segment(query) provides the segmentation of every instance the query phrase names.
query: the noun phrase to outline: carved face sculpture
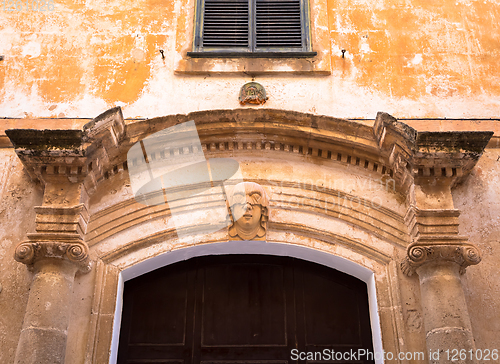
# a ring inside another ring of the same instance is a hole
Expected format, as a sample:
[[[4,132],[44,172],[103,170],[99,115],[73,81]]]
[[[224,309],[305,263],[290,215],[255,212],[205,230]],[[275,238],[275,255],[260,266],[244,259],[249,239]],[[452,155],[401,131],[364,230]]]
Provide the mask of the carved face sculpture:
[[[266,228],[268,200],[264,189],[256,183],[250,182],[244,182],[234,186],[230,199],[231,210],[233,215],[233,225],[229,227],[229,235],[232,240],[261,240],[265,236]]]

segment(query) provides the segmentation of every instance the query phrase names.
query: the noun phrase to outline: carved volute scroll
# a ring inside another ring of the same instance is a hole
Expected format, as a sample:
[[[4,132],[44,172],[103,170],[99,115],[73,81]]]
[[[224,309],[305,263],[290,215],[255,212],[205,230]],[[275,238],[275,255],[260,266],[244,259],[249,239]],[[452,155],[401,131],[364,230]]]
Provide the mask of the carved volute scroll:
[[[413,275],[416,269],[426,263],[442,261],[454,262],[459,265],[461,274],[465,273],[466,266],[478,264],[481,260],[479,249],[475,246],[467,241],[467,237],[459,234],[459,221],[460,211],[452,208],[442,209],[420,209],[414,204],[410,204],[405,220],[414,242],[407,248],[407,255],[401,264],[403,272],[409,276]],[[449,196],[447,200],[452,201],[451,191],[447,188]],[[416,203],[420,202],[417,197]]]
[[[53,236],[52,240],[45,234],[30,234],[31,241],[26,241],[19,244],[16,248],[14,256],[15,260],[28,266],[31,267],[39,260],[48,259],[65,260],[72,263],[77,267],[79,272],[86,273],[90,271],[91,265],[88,246],[77,236],[72,236],[68,234],[65,236]]]
[[[448,245],[417,245],[413,244],[409,246],[406,257],[401,264],[402,271],[409,276],[413,275],[418,268],[424,264],[432,262],[447,261],[454,262],[460,266],[460,273],[464,275],[466,267],[477,264],[481,261],[480,253],[475,245],[464,243],[459,245],[452,244]]]
[[[229,196],[229,202],[233,216],[232,223],[228,228],[229,240],[265,240],[268,216],[268,209],[269,203],[267,195],[264,189],[259,184],[251,182],[243,182],[235,185]]]

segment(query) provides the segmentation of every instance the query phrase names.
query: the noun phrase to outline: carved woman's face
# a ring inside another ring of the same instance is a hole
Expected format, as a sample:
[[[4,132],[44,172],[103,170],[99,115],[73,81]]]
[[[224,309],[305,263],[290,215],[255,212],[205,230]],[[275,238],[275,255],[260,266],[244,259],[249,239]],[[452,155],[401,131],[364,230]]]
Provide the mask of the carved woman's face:
[[[262,208],[260,204],[255,204],[255,199],[248,194],[244,195],[239,195],[235,196],[235,202],[233,206],[233,213],[236,219],[236,224],[242,227],[246,230],[254,228],[258,226],[260,222],[262,214]]]
[[[235,223],[247,229],[255,228],[260,222],[262,214],[262,207],[259,205],[252,205],[248,202],[245,204],[238,204],[235,206],[236,212],[235,210],[237,216],[242,216]]]

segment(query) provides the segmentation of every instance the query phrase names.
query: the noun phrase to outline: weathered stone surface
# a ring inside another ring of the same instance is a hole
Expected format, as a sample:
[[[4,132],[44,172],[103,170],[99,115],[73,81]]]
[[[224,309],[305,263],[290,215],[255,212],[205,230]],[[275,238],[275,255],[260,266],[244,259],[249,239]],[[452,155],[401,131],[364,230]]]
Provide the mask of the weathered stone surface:
[[[261,184],[269,197],[269,219],[266,225],[265,245],[296,246],[343,258],[373,272],[383,348],[391,352],[424,351],[458,343],[469,348],[475,338],[477,348],[496,345],[494,303],[487,304],[485,315],[491,317],[487,323],[474,310],[482,306],[475,296],[491,295],[481,276],[487,274],[488,285],[495,287],[494,269],[497,256],[486,248],[483,239],[471,226],[471,212],[462,208],[475,199],[470,196],[475,188],[490,196],[486,209],[489,214],[500,211],[495,204],[496,153],[489,148],[476,164],[488,166],[488,177],[480,174],[477,167],[452,192],[450,179],[431,176],[416,180],[413,170],[402,163],[416,151],[404,143],[413,133],[388,114],[381,118],[390,122],[383,139],[378,140],[369,124],[274,110],[250,110],[201,112],[122,124],[119,108],[97,118],[83,130],[96,132],[82,144],[88,152],[84,160],[44,159],[47,173],[37,173],[45,188],[45,193],[29,191],[36,184],[25,177],[9,176],[10,186],[2,192],[20,190],[1,203],[10,209],[19,208],[15,219],[22,221],[30,218],[28,235],[15,230],[8,238],[9,258],[0,258],[21,283],[16,293],[26,302],[30,276],[41,268],[62,264],[54,276],[66,282],[74,280],[68,294],[59,292],[66,303],[56,300],[49,291],[35,290],[44,302],[52,302],[47,315],[29,300],[25,323],[38,321],[46,327],[66,328],[67,337],[54,335],[48,339],[38,331],[25,328],[18,347],[58,340],[50,359],[38,354],[42,360],[71,363],[100,363],[108,361],[117,302],[120,272],[132,269],[145,260],[168,259],[170,252],[188,255],[199,248],[206,249],[228,240],[227,229],[203,236],[197,222],[210,223],[211,204],[223,199],[221,193],[188,197],[183,202],[186,209],[183,228],[192,232],[190,236],[179,239],[167,205],[145,207],[134,200],[125,164],[126,152],[133,143],[161,129],[194,118],[206,158],[232,158],[239,163],[244,180]],[[66,253],[70,245],[68,232],[88,245],[88,259],[98,262],[89,274],[74,273],[83,266],[72,262]],[[13,362],[21,326],[21,317],[2,325],[15,337],[6,343],[7,352],[0,352],[0,359]],[[27,238],[30,242],[19,247],[27,263],[32,265],[33,273],[13,261],[16,245]],[[0,296],[11,304],[15,298],[10,280],[6,285],[0,269],[0,283],[5,284]],[[410,174],[408,190],[400,187],[406,183],[395,177],[397,162]],[[405,259],[418,277],[405,277],[398,264]],[[479,249],[484,260],[465,275],[460,275],[460,268],[478,262]],[[71,180],[71,167],[82,162],[81,177]],[[17,158],[11,153],[7,163],[17,162],[17,174],[23,173]],[[426,260],[421,262],[418,254],[407,255],[407,250],[425,252]],[[495,223],[488,217],[492,227],[488,242],[492,245]],[[55,174],[53,164],[70,167]],[[34,193],[38,196],[19,201],[17,195],[25,197]],[[10,217],[3,224],[15,226],[16,221]],[[50,314],[55,306],[60,306],[59,316]],[[23,306],[16,311],[20,317],[25,314]],[[39,253],[39,258],[30,255],[31,248]],[[36,249],[37,241],[48,244]]]
[[[17,349],[15,364],[37,364],[64,363],[71,299],[74,277],[77,268],[73,263],[63,260],[49,259],[51,260],[38,260],[34,266],[34,277],[30,287],[30,292],[25,316]]]
[[[462,287],[459,270],[459,264],[451,261],[433,261],[418,268],[417,271],[419,276],[422,299],[422,306],[427,345],[428,349],[434,352],[441,352],[440,360],[429,362],[432,363],[454,363],[451,357],[444,355],[444,351],[456,349],[475,352],[476,348],[466,302]],[[459,363],[478,363],[476,357],[469,357],[465,360],[460,360]]]
[[[33,154],[36,155],[38,150],[39,155],[56,150],[60,151],[69,150],[78,151],[83,143],[82,137],[84,133],[80,130],[55,130],[17,129],[10,129],[5,131],[6,135],[9,137],[15,149],[22,149],[33,150]]]
[[[447,245],[447,241],[441,242],[429,245],[413,244],[408,247],[408,254],[404,261],[401,264],[403,272],[410,276],[420,267],[429,263],[442,262],[452,262],[458,265],[460,273],[463,274],[467,266],[478,264],[481,260],[480,252],[474,245],[465,243],[459,243]]]

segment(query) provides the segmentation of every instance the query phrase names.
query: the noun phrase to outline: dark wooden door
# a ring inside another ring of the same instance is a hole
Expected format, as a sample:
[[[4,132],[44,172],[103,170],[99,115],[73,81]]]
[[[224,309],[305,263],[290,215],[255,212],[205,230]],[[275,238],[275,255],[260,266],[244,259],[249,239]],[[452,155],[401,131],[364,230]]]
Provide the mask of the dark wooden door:
[[[330,268],[293,258],[257,255],[228,255],[195,258],[159,269],[125,283],[122,322],[118,358],[118,363],[137,364],[153,363],[176,364],[248,364],[263,363],[276,364],[313,362],[317,360],[293,360],[302,352],[347,352],[362,349],[372,351],[366,284],[355,278]],[[369,360],[348,360],[335,363],[374,363]]]

